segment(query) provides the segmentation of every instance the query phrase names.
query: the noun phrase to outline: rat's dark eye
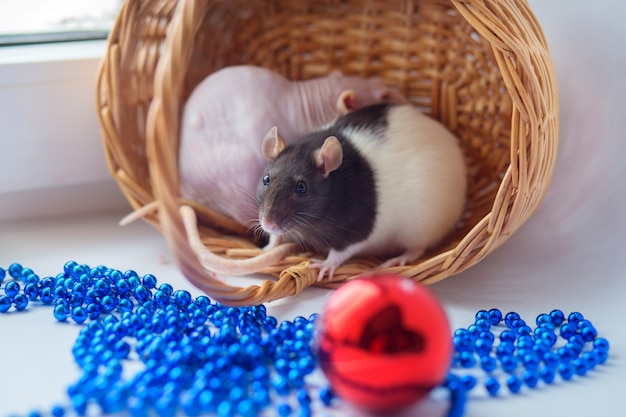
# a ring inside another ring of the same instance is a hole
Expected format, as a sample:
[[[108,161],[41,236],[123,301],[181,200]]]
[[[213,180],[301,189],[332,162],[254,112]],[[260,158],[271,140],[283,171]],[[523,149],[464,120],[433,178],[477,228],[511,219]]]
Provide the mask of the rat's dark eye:
[[[296,185],[295,192],[299,194],[305,194],[307,191],[307,186],[306,182],[302,181],[298,181]]]
[[[270,182],[270,177],[269,175],[265,175],[262,180],[265,187],[269,186]]]

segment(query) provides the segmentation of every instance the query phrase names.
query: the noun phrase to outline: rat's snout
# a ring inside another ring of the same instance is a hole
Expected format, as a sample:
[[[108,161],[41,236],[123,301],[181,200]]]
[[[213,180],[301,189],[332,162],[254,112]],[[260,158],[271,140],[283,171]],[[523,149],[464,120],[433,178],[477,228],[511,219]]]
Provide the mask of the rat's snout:
[[[284,233],[280,224],[280,222],[273,218],[267,216],[261,215],[260,218],[260,224],[263,230],[270,234],[278,235]]]

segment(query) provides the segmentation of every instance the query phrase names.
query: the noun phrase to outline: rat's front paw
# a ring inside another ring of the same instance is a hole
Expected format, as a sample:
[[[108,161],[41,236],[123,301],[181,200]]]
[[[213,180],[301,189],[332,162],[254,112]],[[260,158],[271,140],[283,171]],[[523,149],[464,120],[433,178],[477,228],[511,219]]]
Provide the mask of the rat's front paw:
[[[315,269],[319,270],[318,278],[317,281],[320,282],[324,279],[325,276],[328,272],[328,280],[330,281],[334,275],[335,270],[338,268],[339,264],[335,265],[335,263],[331,261],[327,258],[326,260],[322,261],[323,260],[312,259],[312,260],[308,267],[311,269]]]

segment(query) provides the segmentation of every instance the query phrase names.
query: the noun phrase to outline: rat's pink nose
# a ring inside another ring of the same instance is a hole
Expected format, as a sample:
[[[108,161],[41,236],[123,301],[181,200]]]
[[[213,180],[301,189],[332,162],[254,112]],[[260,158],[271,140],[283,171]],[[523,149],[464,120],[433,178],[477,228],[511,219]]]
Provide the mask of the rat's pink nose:
[[[262,229],[268,233],[273,234],[281,234],[282,230],[280,226],[276,221],[272,219],[268,219],[267,217],[261,217],[260,222]]]

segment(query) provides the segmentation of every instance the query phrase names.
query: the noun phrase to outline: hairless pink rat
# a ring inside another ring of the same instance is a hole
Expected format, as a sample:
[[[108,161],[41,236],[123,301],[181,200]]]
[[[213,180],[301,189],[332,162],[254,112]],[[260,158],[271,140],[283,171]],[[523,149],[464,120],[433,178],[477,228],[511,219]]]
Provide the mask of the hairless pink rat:
[[[185,105],[181,126],[179,157],[180,191],[183,197],[201,204],[233,219],[247,228],[258,222],[258,206],[256,191],[259,179],[268,162],[261,153],[261,145],[265,135],[274,125],[278,127],[285,142],[289,143],[299,136],[327,125],[345,113],[377,103],[387,102],[406,103],[406,99],[400,94],[384,85],[381,79],[345,76],[336,70],[327,76],[304,81],[290,81],[276,72],[258,66],[230,66],[222,69],[208,76],[194,90]]]

